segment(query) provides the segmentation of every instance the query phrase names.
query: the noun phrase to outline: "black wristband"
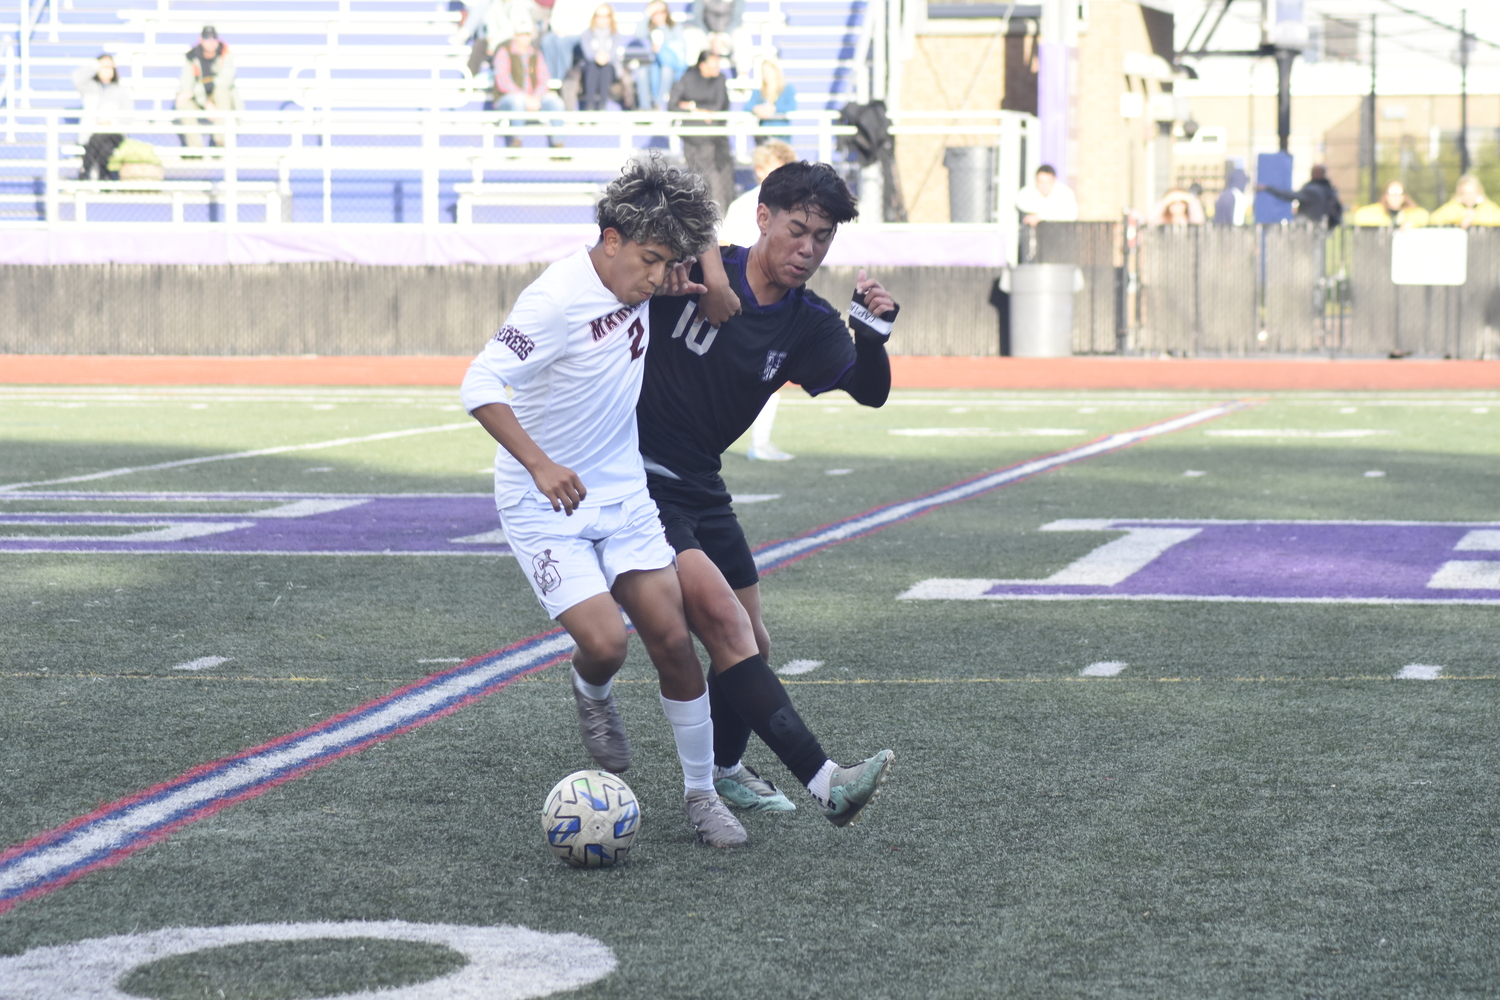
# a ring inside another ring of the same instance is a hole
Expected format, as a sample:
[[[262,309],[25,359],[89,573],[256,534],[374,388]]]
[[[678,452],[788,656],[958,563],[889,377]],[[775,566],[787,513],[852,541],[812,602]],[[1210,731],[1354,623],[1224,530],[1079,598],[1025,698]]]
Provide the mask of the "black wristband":
[[[849,324],[856,333],[861,333],[884,341],[889,338],[894,321],[900,309],[899,305],[895,305],[884,314],[877,316],[866,307],[864,294],[856,290],[851,300],[849,311]]]

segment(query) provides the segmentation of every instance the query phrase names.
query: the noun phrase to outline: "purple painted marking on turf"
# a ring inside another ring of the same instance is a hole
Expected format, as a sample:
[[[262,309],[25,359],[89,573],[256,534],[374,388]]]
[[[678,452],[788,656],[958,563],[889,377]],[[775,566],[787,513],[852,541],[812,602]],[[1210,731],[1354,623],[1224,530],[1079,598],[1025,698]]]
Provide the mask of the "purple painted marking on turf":
[[[0,536],[18,534],[18,526],[32,526],[25,537],[0,538],[0,552],[238,553],[510,555],[510,548],[502,542],[457,542],[453,540],[496,531],[500,526],[490,495],[393,496],[206,494],[193,498],[201,502],[233,500],[265,501],[265,506],[251,513],[183,513],[183,497],[166,494],[104,494],[86,498],[91,507],[107,509],[112,501],[160,501],[160,507],[149,512],[111,513],[31,513],[15,510],[25,503],[20,497],[0,508]],[[229,529],[187,538],[133,541],[117,535],[180,527],[187,530],[218,525]],[[345,508],[291,516],[274,514],[277,509],[299,501],[353,503]],[[79,499],[79,493],[23,494],[28,499]],[[50,538],[36,534],[38,526],[46,526],[51,534],[69,537]],[[91,536],[90,526],[109,527],[111,533]]]
[[[1500,601],[1500,590],[1433,588],[1428,583],[1445,563],[1485,559],[1486,552],[1454,550],[1459,541],[1475,528],[1494,528],[1495,524],[1419,524],[1296,522],[1249,522],[1110,520],[1109,531],[1133,528],[1199,528],[1198,534],[1172,546],[1122,582],[1109,587],[1004,581],[982,591],[989,598],[1095,597],[1166,597],[1284,601],[1392,601],[1411,602]]]

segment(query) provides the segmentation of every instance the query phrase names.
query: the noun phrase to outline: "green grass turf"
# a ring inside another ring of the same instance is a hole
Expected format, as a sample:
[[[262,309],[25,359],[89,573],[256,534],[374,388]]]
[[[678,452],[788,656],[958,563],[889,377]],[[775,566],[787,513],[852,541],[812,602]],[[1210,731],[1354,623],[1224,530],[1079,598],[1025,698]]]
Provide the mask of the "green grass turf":
[[[1098,545],[1100,536],[1036,532],[1058,517],[1222,517],[1496,520],[1499,397],[1418,395],[1281,395],[1227,418],[1037,477],[818,554],[768,578],[763,590],[776,665],[797,657],[825,663],[788,687],[829,750],[844,760],[894,746],[896,776],[861,826],[833,830],[764,748],[752,743],[750,761],[792,794],[798,813],[748,817],[749,849],[716,853],[694,844],[681,810],[678,765],[643,654],[635,646],[618,690],[638,754],[628,778],[643,803],[643,833],[621,869],[581,873],[556,864],[542,842],[536,810],[557,777],[584,765],[562,670],[550,670],[451,716],[189,826],[165,842],[0,918],[0,952],[167,927],[329,919],[514,925],[592,935],[614,949],[620,968],[579,997],[1485,997],[1500,991],[1494,785],[1500,665],[1492,607],[894,601],[895,595],[928,576],[1042,577]],[[9,844],[187,769],[345,710],[441,667],[419,660],[476,655],[550,626],[509,560],[0,554],[0,843]],[[1134,394],[901,393],[883,411],[790,396],[775,441],[799,459],[776,465],[725,459],[734,492],[782,494],[739,510],[752,541],[767,541],[1010,463],[1200,407],[1220,397]],[[54,391],[0,392],[0,483],[455,422],[451,393],[335,390]],[[99,490],[484,491],[491,449],[477,429],[119,476],[76,485]],[[387,949],[375,964],[315,959],[320,945],[244,947],[151,968],[153,996],[370,988],[378,976],[415,975],[432,953]],[[1367,437],[1226,437],[1210,430],[1392,431]],[[1446,681],[1393,681],[1393,672],[1409,662],[1444,665]],[[1078,671],[1101,659],[1131,664],[1118,679],[1081,680]],[[171,671],[171,665],[207,654],[234,658],[200,675]],[[890,430],[971,428],[1008,436],[915,437]]]

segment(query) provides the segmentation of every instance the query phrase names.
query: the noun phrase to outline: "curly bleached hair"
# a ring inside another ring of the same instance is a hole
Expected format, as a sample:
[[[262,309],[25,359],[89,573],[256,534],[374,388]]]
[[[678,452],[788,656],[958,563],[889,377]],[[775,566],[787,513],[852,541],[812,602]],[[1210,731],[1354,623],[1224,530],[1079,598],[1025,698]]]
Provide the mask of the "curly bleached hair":
[[[656,243],[667,246],[676,260],[698,255],[715,244],[719,213],[716,203],[710,198],[704,181],[698,176],[667,164],[657,152],[648,157],[632,160],[607,188],[596,209],[599,229],[614,229],[625,239],[639,243]]]

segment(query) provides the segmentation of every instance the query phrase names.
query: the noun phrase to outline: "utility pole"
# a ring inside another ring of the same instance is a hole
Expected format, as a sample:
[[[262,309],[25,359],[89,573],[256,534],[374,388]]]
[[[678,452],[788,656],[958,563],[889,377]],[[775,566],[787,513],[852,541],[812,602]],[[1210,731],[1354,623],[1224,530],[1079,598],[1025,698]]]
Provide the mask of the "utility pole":
[[[1376,104],[1376,53],[1378,37],[1376,15],[1372,13],[1370,19],[1370,91],[1367,98],[1366,109],[1368,129],[1369,202],[1373,204],[1381,199],[1377,177]]]
[[[1460,48],[1459,52],[1461,72],[1461,125],[1459,137],[1460,174],[1468,174],[1470,166],[1470,158],[1467,138],[1468,126],[1468,106],[1467,73],[1469,61],[1469,37],[1467,33],[1467,9],[1461,10]]]

